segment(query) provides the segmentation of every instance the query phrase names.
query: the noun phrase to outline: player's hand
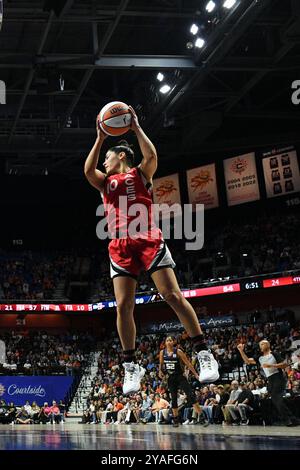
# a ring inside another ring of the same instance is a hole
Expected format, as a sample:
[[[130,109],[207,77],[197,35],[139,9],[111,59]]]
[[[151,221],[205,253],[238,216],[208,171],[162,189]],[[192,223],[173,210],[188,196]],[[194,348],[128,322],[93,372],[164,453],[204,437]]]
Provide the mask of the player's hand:
[[[273,366],[271,365],[266,363],[261,365],[263,366],[261,367],[266,368],[270,368]]]
[[[237,347],[237,348],[240,352],[244,351],[244,344],[240,343]]]
[[[131,128],[134,132],[139,128],[140,128],[139,122],[136,113],[132,107],[133,106],[129,106],[129,111],[132,117],[131,122]]]
[[[98,122],[98,116],[96,119],[96,126],[97,138],[103,142],[107,137],[107,133],[106,135],[101,129]]]

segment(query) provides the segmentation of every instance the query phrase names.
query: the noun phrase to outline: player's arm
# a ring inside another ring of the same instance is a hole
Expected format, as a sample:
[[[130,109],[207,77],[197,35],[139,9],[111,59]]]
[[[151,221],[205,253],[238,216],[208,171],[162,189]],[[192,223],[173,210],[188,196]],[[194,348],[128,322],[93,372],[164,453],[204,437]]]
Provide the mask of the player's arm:
[[[151,179],[156,171],[157,167],[157,155],[155,147],[148,137],[146,135],[139,124],[137,116],[133,108],[130,105],[129,109],[132,116],[132,120],[131,127],[136,134],[143,158],[139,166],[140,169],[147,180],[151,180]]]
[[[265,368],[275,368],[284,369],[288,367],[288,363],[284,361],[283,362],[275,364],[262,364],[262,367]]]
[[[256,361],[252,358],[248,358],[248,357],[244,351],[244,344],[239,344],[237,347],[238,351],[239,351],[242,358],[247,365],[255,365],[256,363]]]
[[[159,356],[159,370],[158,374],[160,379],[163,379],[164,375],[163,370],[164,359],[163,358],[163,350],[161,350]]]
[[[84,172],[87,179],[92,186],[99,190],[101,189],[104,183],[106,174],[97,169],[99,159],[100,151],[104,141],[107,136],[102,132],[100,130],[96,121],[97,137],[95,143],[88,156],[85,162],[84,168]]]
[[[196,371],[195,369],[183,351],[179,349],[177,349],[177,352],[178,356],[187,367],[193,374],[197,380],[199,380],[199,376]]]

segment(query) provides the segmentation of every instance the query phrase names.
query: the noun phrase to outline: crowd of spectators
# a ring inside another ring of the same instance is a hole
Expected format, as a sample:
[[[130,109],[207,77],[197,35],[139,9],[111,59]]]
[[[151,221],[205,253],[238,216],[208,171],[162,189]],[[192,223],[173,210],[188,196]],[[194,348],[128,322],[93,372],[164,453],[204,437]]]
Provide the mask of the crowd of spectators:
[[[59,335],[50,334],[46,332],[35,331],[13,332],[0,335],[0,339],[4,341],[6,348],[6,361],[0,365],[0,374],[5,375],[14,375],[18,374],[25,375],[75,375],[80,373],[81,369],[85,367],[90,352],[95,349],[96,338],[88,333],[63,333]]]
[[[300,269],[299,243],[300,237],[300,229],[299,216],[295,213],[266,216],[256,216],[253,221],[227,220],[222,223],[222,230],[214,225],[207,223],[205,227],[204,247],[198,251],[185,251],[185,240],[166,240],[177,265],[177,275],[179,283],[182,288],[220,278],[235,278],[260,274]],[[40,300],[53,298],[53,294],[60,280],[68,281],[70,272],[75,265],[76,255],[62,252],[47,255],[35,252],[29,252],[11,253],[0,252],[0,300]],[[109,260],[107,252],[107,242],[99,241],[96,245],[85,250],[85,254],[91,261],[90,271],[88,275],[90,281],[89,298],[97,301],[108,297],[113,298],[113,288],[109,272]],[[154,285],[149,277],[145,274],[140,277],[137,290],[141,292],[153,289]]]
[[[164,347],[165,335],[154,334],[139,336],[137,340],[137,360],[147,370],[139,393],[123,396],[122,387],[124,370],[122,366],[123,361],[118,338],[114,337],[101,343],[96,343],[96,338],[88,333],[66,333],[59,335],[53,335],[46,332],[29,332],[22,334],[13,332],[2,336],[6,346],[7,363],[2,364],[2,373],[15,375],[17,373],[38,374],[65,373],[74,374],[84,364],[88,354],[92,351],[99,350],[98,368],[82,419],[82,423],[104,424],[141,423],[155,422],[159,424],[172,422],[171,401],[165,379],[161,380],[158,375],[158,358],[160,350]],[[270,341],[272,351],[288,361],[289,365],[285,371],[287,383],[286,396],[298,417],[300,409],[300,329],[296,323],[292,328],[288,322],[262,323],[209,329],[205,330],[206,341],[219,363],[220,379],[217,383],[205,385],[199,383],[194,377],[187,374],[203,412],[199,417],[187,402],[185,395],[179,391],[178,399],[181,422],[186,425],[207,422],[216,424],[233,425],[237,424],[246,425],[250,422],[270,424],[276,422],[276,416],[272,415],[271,402],[267,397],[266,379],[263,370],[256,366],[245,366],[237,349],[238,343],[244,343],[246,354],[257,359],[260,354],[258,343],[261,339],[266,338]],[[33,423],[58,423],[64,421],[65,411],[64,405],[54,402],[40,407],[35,403],[31,404],[27,403],[19,409],[12,403],[6,403],[1,400],[0,405],[0,423],[28,424]],[[184,332],[176,334],[176,342],[191,359],[192,363],[197,367],[197,360],[188,335]]]
[[[178,397],[181,420],[184,424],[203,422],[203,417],[212,424],[248,424],[260,408],[259,422],[269,423],[272,415],[270,410],[271,402],[267,398],[266,378],[262,369],[256,366],[245,367],[236,347],[240,343],[245,343],[247,356],[257,358],[260,354],[258,343],[262,338],[268,338],[273,351],[278,353],[291,364],[286,370],[287,388],[287,397],[300,400],[300,367],[294,365],[298,355],[300,360],[300,328],[290,328],[288,324],[267,324],[229,327],[207,330],[205,334],[208,346],[213,350],[219,364],[221,376],[217,384],[202,385],[193,377],[189,378],[196,394],[197,400],[203,408],[204,415],[196,416],[192,408],[187,404],[185,395],[180,392]],[[172,419],[171,404],[166,382],[158,378],[158,353],[164,346],[164,338],[160,335],[148,335],[139,337],[137,344],[137,360],[146,370],[141,392],[127,396],[122,395],[123,370],[119,344],[116,338],[104,343],[101,348],[98,365],[98,372],[93,382],[93,388],[87,402],[81,423],[104,424],[142,422],[170,423]],[[184,350],[191,359],[193,364],[197,362],[191,343],[185,332],[176,337],[177,344]],[[300,408],[298,400],[297,408],[299,417]]]
[[[299,215],[293,214],[275,215],[258,217],[252,222],[227,221],[222,225],[222,229],[205,226],[204,247],[198,251],[186,251],[184,240],[166,240],[177,266],[176,272],[179,283],[182,288],[220,278],[234,278],[300,269],[299,243],[300,237],[300,226]],[[109,262],[106,246],[100,248],[93,258],[92,279],[96,280],[93,292],[96,299],[107,297],[113,298],[113,288],[109,274]],[[142,275],[139,280],[137,290],[141,292],[153,289],[154,285],[147,275]]]
[[[256,217],[255,222],[241,223],[235,223],[229,222],[222,227],[222,231],[216,231],[213,240],[214,247],[217,252],[225,255],[225,261],[222,262],[224,269],[216,268],[221,273],[231,276],[249,276],[263,273],[280,272],[295,269],[300,269],[299,242],[300,238],[300,233],[299,214],[278,214],[266,217],[267,216]]]
[[[66,415],[66,407],[62,399],[58,404],[54,399],[51,405],[46,402],[40,407],[35,401],[31,404],[27,400],[24,406],[16,407],[13,402],[7,403],[3,400],[0,400],[0,423],[13,425],[16,424],[60,424],[58,423],[64,424]]]
[[[52,299],[54,291],[61,279],[65,279],[67,271],[72,264],[73,257],[65,254],[49,254],[47,255],[31,251],[8,253],[0,251],[0,299],[5,300],[19,300],[26,301],[35,300]]]

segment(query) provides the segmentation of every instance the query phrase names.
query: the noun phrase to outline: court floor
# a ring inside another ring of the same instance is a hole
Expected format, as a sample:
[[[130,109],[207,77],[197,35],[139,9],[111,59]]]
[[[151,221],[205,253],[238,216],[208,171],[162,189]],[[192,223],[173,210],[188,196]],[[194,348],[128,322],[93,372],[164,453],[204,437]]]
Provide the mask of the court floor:
[[[241,427],[223,427],[219,425],[212,425],[206,428],[191,425],[174,428],[168,425],[149,424],[145,425],[83,425],[69,422],[65,424],[47,425],[0,425],[0,450],[148,450],[255,450],[300,450],[300,426],[294,428],[253,426]]]

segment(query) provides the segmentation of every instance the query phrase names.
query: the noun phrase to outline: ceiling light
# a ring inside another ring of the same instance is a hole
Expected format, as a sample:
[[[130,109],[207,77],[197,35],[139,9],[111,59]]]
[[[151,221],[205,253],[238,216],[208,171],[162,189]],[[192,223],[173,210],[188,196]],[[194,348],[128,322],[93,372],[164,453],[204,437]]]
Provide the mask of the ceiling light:
[[[158,72],[156,79],[157,77],[157,80],[161,82],[164,78],[164,75],[163,74],[159,72],[159,74]]]
[[[195,47],[200,48],[202,48],[203,47],[205,43],[204,39],[203,39],[199,37],[199,38],[196,39],[195,43]]]
[[[196,35],[198,33],[199,27],[195,24],[193,24],[190,29],[190,32],[194,35]]]
[[[168,93],[171,89],[172,88],[168,85],[166,84],[162,86],[159,90],[162,94],[164,94]]]
[[[207,4],[206,6],[206,10],[210,13],[215,9],[216,5],[214,1],[210,0]]]
[[[224,5],[223,3],[223,7],[229,9],[233,7],[235,5],[236,1],[237,0],[225,0]]]

